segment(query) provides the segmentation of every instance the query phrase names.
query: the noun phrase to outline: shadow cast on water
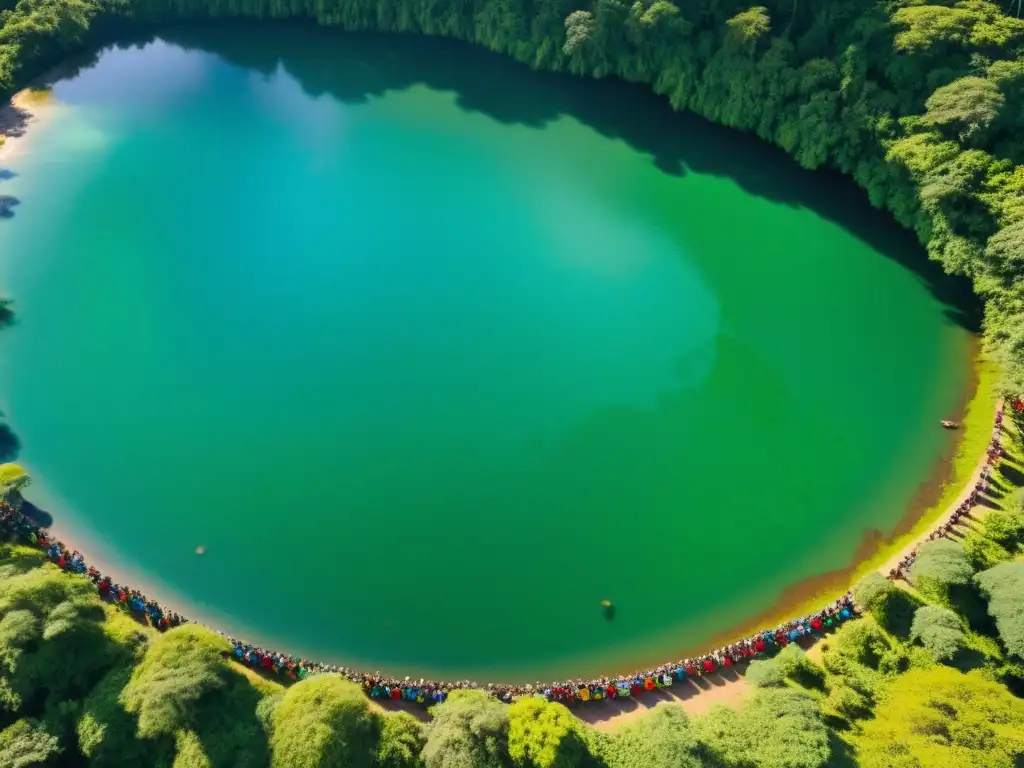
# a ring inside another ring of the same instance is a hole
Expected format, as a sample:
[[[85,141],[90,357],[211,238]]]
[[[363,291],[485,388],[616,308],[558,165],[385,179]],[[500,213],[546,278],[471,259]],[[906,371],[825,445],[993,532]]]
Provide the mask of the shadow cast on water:
[[[502,123],[542,128],[563,117],[571,117],[606,137],[623,142],[648,156],[661,171],[681,178],[692,172],[729,178],[749,193],[778,203],[810,210],[838,225],[864,243],[915,273],[946,306],[950,320],[972,331],[980,330],[981,306],[967,280],[945,276],[938,265],[929,261],[913,234],[897,225],[887,213],[871,207],[864,192],[835,172],[802,170],[789,156],[752,135],[717,126],[693,114],[674,112],[666,100],[643,85],[534,71],[510,59],[458,41],[410,35],[350,33],[299,22],[232,22],[195,23],[136,34],[133,40],[119,34],[120,45],[142,45],[156,37],[184,48],[205,51],[269,77],[283,67],[310,97],[329,96],[345,103],[356,104],[419,85],[453,93],[459,106]]]
[[[4,463],[14,461],[20,452],[20,441],[8,424],[0,424],[0,463]]]
[[[26,499],[23,499],[20,509],[21,513],[39,527],[48,528],[53,525],[53,518],[50,513],[40,508]]]

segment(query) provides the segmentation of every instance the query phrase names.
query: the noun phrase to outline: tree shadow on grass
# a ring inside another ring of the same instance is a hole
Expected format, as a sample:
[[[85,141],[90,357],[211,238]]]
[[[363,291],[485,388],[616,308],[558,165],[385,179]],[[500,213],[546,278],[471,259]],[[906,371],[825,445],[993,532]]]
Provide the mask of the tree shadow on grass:
[[[882,595],[872,607],[872,613],[879,625],[888,632],[904,640],[909,640],[914,614],[917,609],[925,604],[921,599],[903,589],[891,589]]]
[[[972,631],[989,636],[996,636],[996,628],[987,610],[987,604],[977,587],[972,583],[961,585],[951,585],[948,591],[948,597],[951,608],[965,619]]]
[[[950,663],[951,666],[963,672],[968,672],[975,669],[979,669],[984,667],[986,662],[986,656],[981,652],[972,648],[962,648],[956,652]]]
[[[225,674],[225,686],[205,698],[198,710],[193,729],[212,768],[233,768],[237,766],[257,766],[269,764],[270,755],[267,734],[256,713],[257,707],[263,696],[241,672],[229,668]]]
[[[1014,488],[1019,488],[1024,487],[1024,472],[1020,468],[1013,464],[1004,460],[1000,464],[998,471],[1001,476],[1006,479],[1009,484]]]
[[[835,729],[830,729],[828,735],[830,754],[829,758],[826,763],[826,768],[857,768],[858,764],[853,748],[835,732]]]

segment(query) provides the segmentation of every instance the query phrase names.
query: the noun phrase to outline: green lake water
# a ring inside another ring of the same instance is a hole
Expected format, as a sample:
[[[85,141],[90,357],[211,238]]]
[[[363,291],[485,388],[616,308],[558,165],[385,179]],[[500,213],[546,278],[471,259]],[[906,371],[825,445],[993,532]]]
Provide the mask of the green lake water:
[[[15,217],[0,223],[0,292],[15,298],[18,324],[0,336],[0,401],[37,483],[28,496],[121,578],[136,579],[176,607],[272,647],[371,668],[495,679],[611,671],[679,656],[775,602],[783,588],[849,563],[868,530],[891,532],[950,445],[937,420],[957,411],[969,386],[970,337],[932,272],[906,268],[925,259],[913,241],[839,178],[800,171],[780,153],[751,139],[678,114],[641,88],[536,73],[502,58],[443,40],[364,36],[270,24],[170,30],[142,44],[108,49],[53,88],[58,104],[3,166],[0,192],[21,198]],[[618,613],[608,622],[598,604],[612,599]]]

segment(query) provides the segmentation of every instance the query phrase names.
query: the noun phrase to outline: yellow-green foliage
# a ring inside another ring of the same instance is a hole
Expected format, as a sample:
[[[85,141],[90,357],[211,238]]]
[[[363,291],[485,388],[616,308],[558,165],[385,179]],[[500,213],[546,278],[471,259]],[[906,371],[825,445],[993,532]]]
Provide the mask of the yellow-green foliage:
[[[916,611],[911,630],[912,639],[918,640],[938,661],[950,661],[965,644],[965,635],[961,620],[953,611],[937,605],[926,605]]]
[[[820,768],[826,764],[830,754],[828,730],[821,718],[821,712],[816,699],[804,691],[788,688],[784,689],[761,689],[738,709],[716,707],[697,721],[701,741],[725,760],[727,764],[756,765],[762,768]]]
[[[609,768],[697,768],[704,764],[702,760],[703,750],[700,744],[697,731],[683,710],[676,704],[660,703],[650,712],[635,720],[622,726],[613,736],[606,747],[605,756]]]
[[[1011,562],[998,565],[977,575],[976,580],[979,586],[989,599],[988,612],[996,622],[1002,642],[1008,650],[1019,658],[1024,659],[1024,562]]]
[[[433,719],[428,729],[428,739],[423,751],[423,758],[427,768],[501,768],[509,763],[507,738],[508,730],[508,708],[482,691],[455,691],[442,703],[432,708]]]
[[[536,697],[528,697],[512,704],[508,710],[509,729],[508,733],[509,753],[514,763],[522,768],[565,768],[579,764],[587,749],[579,733],[581,729],[580,722],[560,703],[550,703]]]
[[[383,727],[377,752],[376,763],[381,768],[416,768],[421,764],[420,757],[426,738],[423,727],[415,718],[404,712],[398,712],[384,718]]]
[[[272,765],[278,768],[363,768],[373,765],[382,725],[380,716],[370,711],[366,700],[359,687],[337,675],[325,674],[312,677],[289,688],[274,711],[271,743]]]
[[[21,466],[13,463],[0,464],[0,497],[12,490],[18,490],[25,487],[30,484],[31,478]]]
[[[229,644],[222,638],[206,629],[193,625],[185,625],[169,631],[152,642],[121,695],[126,711],[138,715],[139,734],[144,737],[175,734],[182,729],[198,725],[197,710],[200,700],[225,685],[228,669],[224,655],[229,651]]]
[[[52,765],[54,758],[60,754],[61,749],[57,738],[46,730],[42,724],[28,719],[20,719],[0,732],[0,766],[7,768],[28,768],[32,766]]]
[[[1004,687],[985,679],[978,671],[965,674],[947,667],[938,666],[928,670],[914,670],[896,678],[887,688],[878,705],[875,718],[863,723],[861,736],[858,740],[860,763],[865,768],[923,768],[953,766],[984,766],[988,768],[1014,768],[1019,757],[1024,755],[1024,702],[1011,696]]]

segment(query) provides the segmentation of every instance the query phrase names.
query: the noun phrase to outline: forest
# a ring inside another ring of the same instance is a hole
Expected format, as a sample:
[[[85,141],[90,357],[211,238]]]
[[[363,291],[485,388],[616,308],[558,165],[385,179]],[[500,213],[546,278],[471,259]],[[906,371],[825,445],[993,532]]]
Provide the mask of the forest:
[[[939,538],[923,546],[904,587],[874,573],[857,583],[853,594],[862,614],[805,651],[797,643],[751,663],[744,674],[750,690],[735,708],[712,706],[704,715],[690,716],[678,704],[665,701],[607,733],[589,725],[560,703],[527,696],[507,705],[483,690],[456,690],[426,713],[418,704],[382,706],[341,675],[323,673],[286,685],[235,662],[227,639],[192,623],[161,633],[138,621],[122,606],[101,600],[93,581],[46,562],[40,549],[12,539],[0,544],[0,767],[9,768],[84,766],[180,768],[692,768],[782,768],[956,766],[1016,768],[1024,755],[1024,509],[1019,495],[975,522],[961,540]]]
[[[0,766],[288,766],[509,768],[591,766],[618,768],[886,766],[1019,766],[1024,758],[1024,513],[1017,498],[973,524],[964,539],[935,541],[923,547],[906,588],[870,576],[854,588],[865,617],[850,623],[806,653],[792,645],[774,658],[752,662],[746,677],[755,690],[737,709],[715,708],[697,717],[667,703],[607,734],[590,727],[560,704],[525,698],[508,707],[481,691],[461,692],[434,708],[428,721],[372,706],[358,687],[334,675],[319,675],[285,688],[233,663],[221,636],[192,625],[157,634],[99,599],[91,582],[45,563],[38,551],[8,541],[0,549]],[[834,169],[852,178],[877,205],[910,230],[946,271],[969,278],[985,305],[984,341],[1005,372],[1004,392],[1024,393],[1024,30],[1020,0],[1002,6],[983,0],[928,3],[917,0],[781,0],[753,7],[729,0],[694,0],[688,4],[573,0],[0,0],[0,97],[6,97],[108,28],[169,20],[226,17],[304,18],[350,30],[398,31],[458,38],[506,54],[534,68],[644,83],[682,109],[777,144],[807,169]],[[0,302],[0,324],[10,322],[17,305]]]
[[[853,178],[872,202],[915,233],[929,255],[951,273],[968,277],[985,305],[983,334],[991,356],[1002,363],[1006,393],[1024,392],[1024,130],[1024,22],[1020,0],[1001,6],[987,0],[961,0],[930,3],[919,0],[774,0],[753,7],[731,0],[702,0],[676,5],[666,0],[623,2],[613,0],[174,0],[0,0],[0,96],[7,95],[87,41],[91,26],[217,17],[303,18],[349,30],[397,31],[457,38],[506,54],[534,68],[646,83],[678,110],[689,110],[717,123],[752,133],[784,149],[805,169],[831,168]]]

